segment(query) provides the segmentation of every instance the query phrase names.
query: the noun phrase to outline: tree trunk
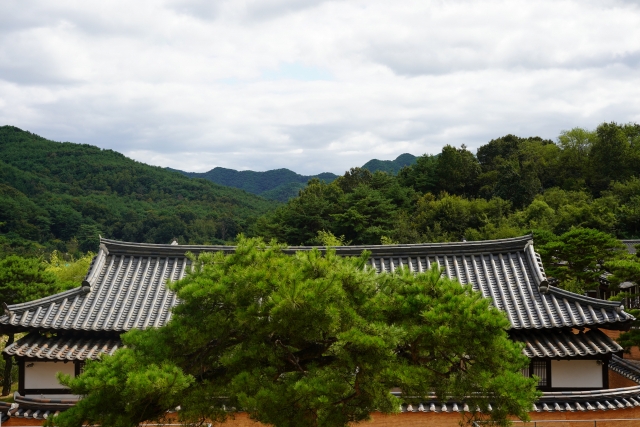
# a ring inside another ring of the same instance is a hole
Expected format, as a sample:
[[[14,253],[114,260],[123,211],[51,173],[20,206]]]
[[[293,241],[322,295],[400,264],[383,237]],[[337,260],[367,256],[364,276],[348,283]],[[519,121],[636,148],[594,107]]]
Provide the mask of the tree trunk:
[[[5,361],[4,378],[3,384],[2,395],[7,395],[11,392],[12,380],[11,375],[13,364],[13,357],[3,353],[3,357]],[[13,343],[15,338],[13,333],[8,335],[8,339],[5,348]]]

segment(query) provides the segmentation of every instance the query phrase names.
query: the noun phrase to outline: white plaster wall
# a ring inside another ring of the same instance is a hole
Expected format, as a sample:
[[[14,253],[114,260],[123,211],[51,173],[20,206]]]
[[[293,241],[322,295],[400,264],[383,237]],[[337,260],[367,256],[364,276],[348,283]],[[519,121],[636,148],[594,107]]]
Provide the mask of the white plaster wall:
[[[75,375],[75,368],[73,362],[25,362],[25,388],[30,389],[59,389],[64,387],[57,381],[56,374],[59,372],[73,376]]]
[[[553,388],[562,387],[599,388],[603,387],[602,366],[595,360],[551,360],[551,385]]]

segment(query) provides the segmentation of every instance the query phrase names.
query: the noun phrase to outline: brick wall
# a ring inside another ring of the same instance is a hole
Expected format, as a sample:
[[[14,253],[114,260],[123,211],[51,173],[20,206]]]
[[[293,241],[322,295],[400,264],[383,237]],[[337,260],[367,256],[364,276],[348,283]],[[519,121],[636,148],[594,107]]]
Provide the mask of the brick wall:
[[[606,411],[565,412],[539,413],[534,413],[530,414],[532,421],[538,421],[538,427],[586,427],[594,425],[585,421],[593,420],[597,420],[597,427],[636,427],[640,426],[640,407],[634,408]],[[553,420],[583,420],[579,423],[555,422],[550,422]],[[523,427],[533,427],[534,423],[526,424],[515,423],[514,427],[522,426]],[[607,418],[610,419],[628,419],[625,421],[600,421]]]
[[[637,347],[632,347],[631,350],[630,354],[626,353],[624,355],[624,359],[640,360],[640,349]],[[601,329],[601,331],[607,335],[609,337],[615,340],[619,337],[622,332],[620,331],[609,330]]]
[[[536,412],[530,414],[532,422],[527,424],[515,423],[513,427],[533,427],[533,422],[538,421],[538,427],[584,427],[591,425],[584,422],[590,420],[597,420],[597,427],[640,427],[640,407],[611,411],[561,412]],[[405,413],[393,415],[373,414],[371,421],[357,424],[358,427],[459,427],[462,420],[460,413],[421,413]],[[237,414],[235,418],[227,421],[222,427],[261,427],[262,425],[249,419],[246,414]],[[39,426],[43,424],[41,420],[18,418],[13,418],[2,424],[7,427],[30,426]],[[583,423],[569,423],[565,420],[581,420]],[[600,421],[607,418],[620,420],[610,422]]]
[[[613,371],[609,370],[609,388],[611,389],[629,387],[637,386],[639,385],[635,382]]]
[[[10,427],[25,426],[42,426],[44,420],[38,420],[31,418],[11,418],[7,421],[2,423],[2,426]]]
[[[640,407],[620,410],[610,411],[562,412],[540,412],[530,413],[531,421],[547,421],[538,425],[538,427],[585,427],[590,424],[583,423],[550,422],[554,420],[578,420],[582,421],[604,419],[637,419],[635,420],[608,422],[597,421],[597,427],[640,427]],[[372,414],[372,421],[356,424],[360,427],[460,427],[461,415],[457,413],[416,413],[404,413],[392,415]],[[252,421],[244,414],[239,414],[235,419],[226,423],[223,427],[258,427],[261,425]],[[533,423],[527,424],[515,423],[513,427],[533,427]]]

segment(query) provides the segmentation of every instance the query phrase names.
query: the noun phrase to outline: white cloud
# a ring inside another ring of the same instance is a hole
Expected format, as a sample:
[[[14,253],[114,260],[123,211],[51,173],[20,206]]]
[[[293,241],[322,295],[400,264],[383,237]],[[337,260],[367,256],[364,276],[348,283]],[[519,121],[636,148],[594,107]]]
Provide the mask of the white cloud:
[[[445,143],[475,147],[508,133],[555,138],[561,130],[577,126],[592,128],[604,121],[640,121],[640,8],[633,1],[419,1],[197,0],[83,2],[64,0],[54,2],[5,0],[0,18],[0,124],[11,124],[52,139],[93,144],[125,153],[140,161],[187,170],[205,171],[216,166],[262,170],[286,167],[302,173],[341,172],[375,157],[391,159],[402,153],[437,153]]]

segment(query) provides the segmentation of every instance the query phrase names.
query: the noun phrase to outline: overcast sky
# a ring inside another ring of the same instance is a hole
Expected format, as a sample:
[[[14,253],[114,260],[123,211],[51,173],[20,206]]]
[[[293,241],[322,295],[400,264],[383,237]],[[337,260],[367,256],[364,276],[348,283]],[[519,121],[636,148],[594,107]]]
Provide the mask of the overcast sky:
[[[0,4],[0,124],[10,124],[54,140],[86,143],[116,150],[144,163],[203,172],[217,166],[239,169],[265,170],[285,167],[306,174],[328,171],[338,173],[373,158],[392,159],[405,151],[416,155],[439,152],[444,144],[465,144],[474,149],[492,139],[509,133],[555,139],[562,130],[577,127],[595,128],[601,121],[640,122],[640,2],[616,0],[395,1],[249,0],[214,1],[208,0],[46,1],[2,0]]]

